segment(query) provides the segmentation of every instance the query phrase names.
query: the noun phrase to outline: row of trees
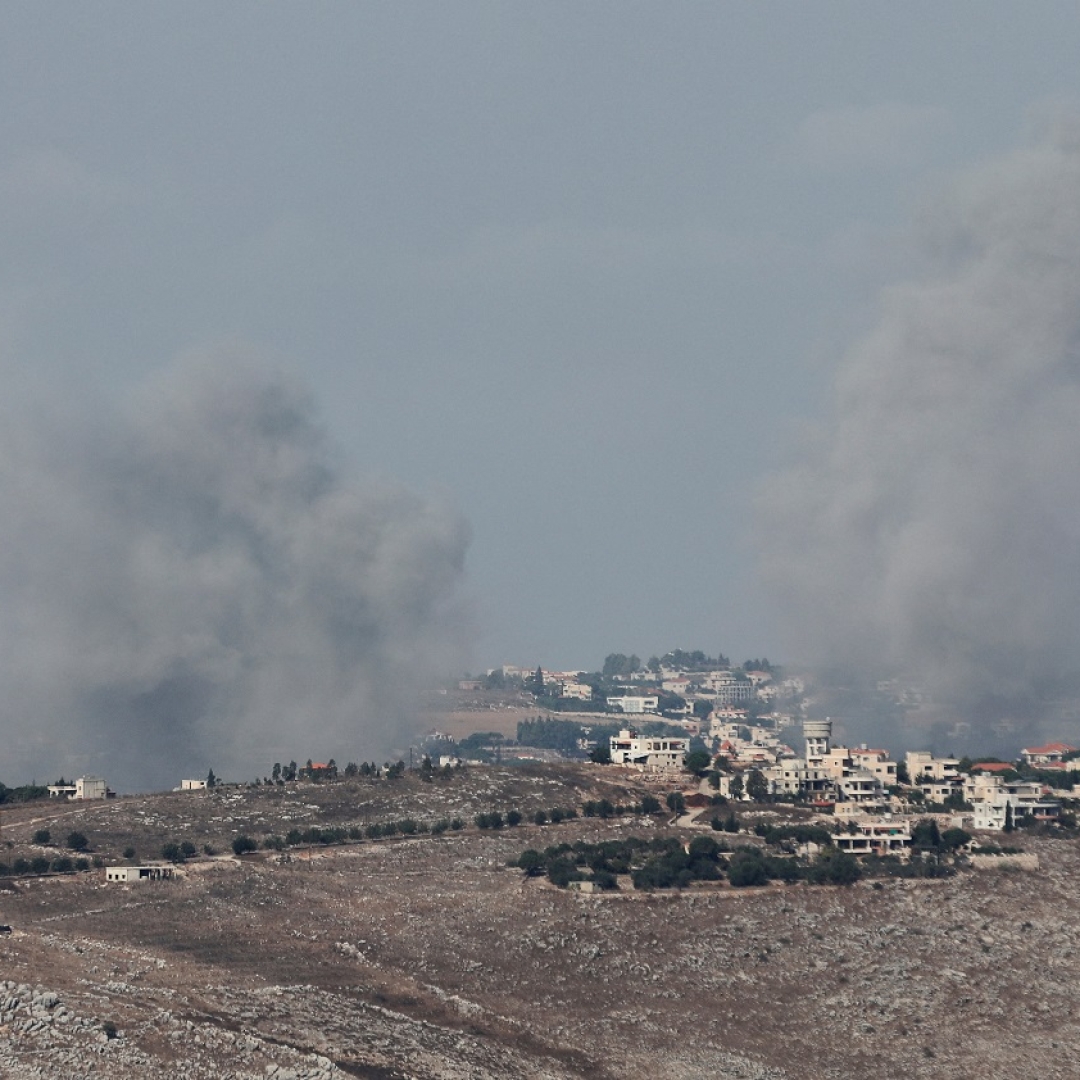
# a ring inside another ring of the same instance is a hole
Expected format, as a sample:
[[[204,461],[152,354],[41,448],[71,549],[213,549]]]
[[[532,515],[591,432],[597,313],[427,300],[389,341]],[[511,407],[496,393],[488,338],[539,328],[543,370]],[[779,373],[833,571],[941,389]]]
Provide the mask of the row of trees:
[[[859,860],[828,845],[813,862],[804,863],[792,857],[773,854],[757,846],[741,845],[732,852],[710,836],[696,836],[686,847],[677,838],[665,837],[648,840],[636,837],[591,844],[583,841],[549,847],[542,852],[527,848],[513,864],[530,876],[545,875],[555,885],[565,889],[574,881],[590,882],[594,889],[611,890],[618,889],[618,875],[630,875],[635,890],[683,889],[697,881],[721,881],[726,874],[728,882],[735,888],[762,886],[773,880],[819,884],[850,885],[861,878]]]
[[[48,786],[33,784],[23,785],[15,787],[8,787],[0,782],[0,804],[9,803],[18,803],[38,800],[48,798]]]
[[[91,866],[101,866],[105,864],[98,858],[90,859],[82,856],[74,858],[66,855],[59,855],[51,859],[44,856],[37,856],[30,859],[23,857],[16,858],[11,864],[0,862],[0,877],[11,876],[41,875],[51,873],[67,874],[90,870]]]
[[[84,852],[89,850],[90,846],[88,838],[82,832],[72,831],[67,834],[63,845],[68,849],[77,852]],[[45,828],[37,830],[33,835],[32,841],[36,846],[52,846],[53,842],[50,829]]]

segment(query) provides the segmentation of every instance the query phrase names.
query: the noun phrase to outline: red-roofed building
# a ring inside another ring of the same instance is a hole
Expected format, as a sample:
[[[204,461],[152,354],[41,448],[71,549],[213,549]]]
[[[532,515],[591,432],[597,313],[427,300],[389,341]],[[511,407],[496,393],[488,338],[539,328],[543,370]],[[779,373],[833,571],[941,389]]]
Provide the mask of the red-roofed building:
[[[999,773],[1003,773],[1007,771],[1015,771],[1015,766],[1007,762],[976,762],[971,767],[971,772]]]
[[[1052,742],[1045,745],[1032,748],[1022,749],[1021,754],[1026,763],[1033,766],[1041,766],[1062,762],[1067,755],[1076,752],[1077,748],[1062,742]]]

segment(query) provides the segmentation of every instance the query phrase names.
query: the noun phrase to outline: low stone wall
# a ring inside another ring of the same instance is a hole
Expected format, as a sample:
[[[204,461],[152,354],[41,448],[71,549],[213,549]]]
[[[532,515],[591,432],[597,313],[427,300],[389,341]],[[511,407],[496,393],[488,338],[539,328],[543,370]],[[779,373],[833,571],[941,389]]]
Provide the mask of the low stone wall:
[[[977,869],[993,869],[1012,868],[1027,871],[1034,871],[1039,869],[1039,860],[1038,855],[1030,853],[996,855],[990,854],[974,854],[970,856],[970,865]]]

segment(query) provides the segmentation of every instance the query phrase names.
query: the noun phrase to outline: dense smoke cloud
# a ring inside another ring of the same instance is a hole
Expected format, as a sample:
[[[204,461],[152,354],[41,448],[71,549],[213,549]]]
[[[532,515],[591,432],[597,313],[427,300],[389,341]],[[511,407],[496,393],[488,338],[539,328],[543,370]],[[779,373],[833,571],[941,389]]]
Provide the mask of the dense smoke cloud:
[[[997,699],[1034,712],[1078,682],[1080,659],[1080,138],[1063,131],[960,178],[927,212],[919,235],[924,266],[917,279],[884,294],[879,325],[844,357],[837,372],[832,423],[814,435],[803,459],[771,483],[759,506],[765,568],[804,656],[817,662],[863,664],[923,681],[941,702],[979,722],[979,703]]]
[[[458,595],[468,531],[456,514],[392,486],[354,483],[340,475],[303,388],[232,355],[180,363],[146,386],[127,408],[104,419],[6,422],[0,448],[0,682],[3,688],[4,780],[10,784],[61,772],[99,772],[122,789],[176,783],[182,775],[264,775],[273,760],[375,757],[389,749],[407,719],[409,700],[428,674],[459,666],[463,623]]]

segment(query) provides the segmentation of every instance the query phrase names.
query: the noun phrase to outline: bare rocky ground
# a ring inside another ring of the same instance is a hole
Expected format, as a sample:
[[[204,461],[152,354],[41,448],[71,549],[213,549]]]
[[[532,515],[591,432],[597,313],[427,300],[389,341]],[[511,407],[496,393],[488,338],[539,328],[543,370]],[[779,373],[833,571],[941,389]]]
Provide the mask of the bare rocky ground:
[[[567,840],[652,833],[666,826],[631,818],[479,832],[470,823],[477,812],[516,806],[524,813],[599,797],[628,802],[617,771],[585,768],[475,769],[440,784],[365,782],[298,788],[289,796],[257,789],[131,798],[84,808],[33,805],[3,812],[4,859],[36,853],[29,837],[44,824],[57,838],[78,827],[108,862],[130,843],[145,859],[168,840],[189,840],[227,851],[232,835],[282,833],[292,827],[462,815],[471,826],[460,832],[297,851],[287,863],[271,852],[235,859],[230,854],[189,864],[176,881],[107,887],[103,872],[4,883],[0,916],[14,931],[0,937],[0,1077],[248,1077],[615,1078],[665,1076],[693,1078],[1074,1077],[1080,1055],[1080,935],[1076,917],[1080,856],[1074,841],[1023,838],[1041,862],[1038,872],[968,871],[946,881],[864,883],[845,889],[793,885],[745,891],[705,885],[677,894],[575,895],[506,867],[524,848]]]

